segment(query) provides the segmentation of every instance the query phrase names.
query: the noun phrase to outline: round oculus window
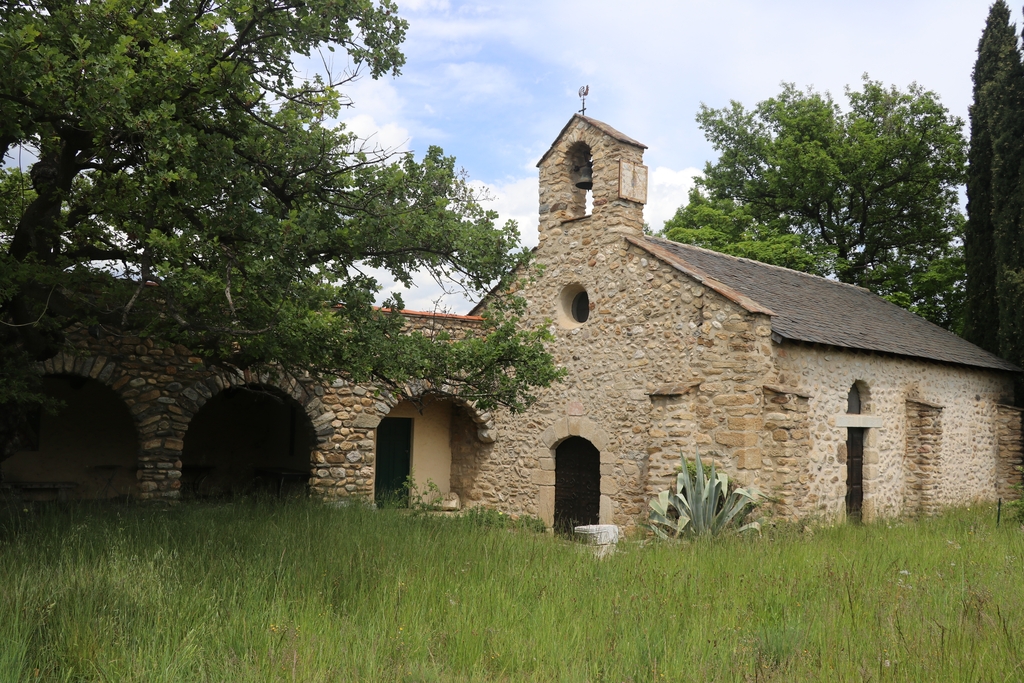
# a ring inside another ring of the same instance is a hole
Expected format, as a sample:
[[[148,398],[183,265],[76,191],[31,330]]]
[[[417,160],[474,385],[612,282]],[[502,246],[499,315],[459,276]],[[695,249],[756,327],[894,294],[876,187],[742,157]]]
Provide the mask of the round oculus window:
[[[589,297],[586,291],[581,291],[574,296],[571,305],[571,314],[573,319],[580,324],[585,323],[589,317]]]
[[[577,328],[586,323],[590,316],[590,301],[588,293],[583,285],[579,283],[573,283],[564,286],[558,296],[556,318],[560,326],[567,329]]]

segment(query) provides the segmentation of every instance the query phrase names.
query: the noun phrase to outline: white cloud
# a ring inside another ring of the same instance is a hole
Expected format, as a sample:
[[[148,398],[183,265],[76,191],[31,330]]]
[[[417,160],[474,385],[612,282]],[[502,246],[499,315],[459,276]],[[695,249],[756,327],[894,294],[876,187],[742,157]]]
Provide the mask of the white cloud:
[[[387,270],[365,267],[360,270],[375,278],[382,287],[375,300],[381,306],[390,295],[399,294],[405,309],[414,311],[465,314],[472,308],[473,304],[453,283],[447,283],[443,286],[432,278],[426,271],[419,271],[413,274],[413,285],[410,289],[395,281]]]
[[[394,123],[379,124],[372,116],[363,114],[342,120],[347,130],[353,132],[363,140],[368,148],[380,148],[391,151],[408,151],[411,138],[408,130]]]
[[[352,106],[346,111],[353,112],[357,115],[367,115],[379,120],[386,120],[395,118],[401,115],[405,107],[405,99],[399,94],[394,80],[386,77],[375,80],[369,77],[362,76],[344,87],[343,92],[352,100]]]
[[[512,87],[516,77],[502,66],[472,62],[446,64],[443,71],[444,82],[437,85],[450,97],[455,96],[462,102],[475,102],[486,100],[492,104],[507,101],[517,101],[521,105],[525,94]]]
[[[536,176],[518,179],[511,179],[504,182],[488,184],[481,181],[471,181],[471,186],[485,192],[491,199],[483,203],[486,208],[496,211],[499,215],[496,225],[501,226],[508,220],[515,220],[518,225],[521,241],[524,246],[533,247],[538,243],[538,181]]]
[[[496,225],[500,227],[509,219],[517,221],[524,246],[531,247],[537,245],[537,178],[520,178],[487,185],[481,181],[471,181],[471,186],[479,193],[487,198],[483,205],[487,208],[497,211],[499,215]],[[466,314],[475,303],[467,298],[454,283],[439,284],[424,270],[413,275],[413,288],[407,288],[393,280],[386,270],[365,268],[364,272],[376,278],[383,288],[376,298],[378,304],[382,304],[387,297],[395,292],[401,294],[406,309],[420,311]]]
[[[691,167],[676,171],[667,167],[659,166],[650,173],[648,185],[648,202],[644,211],[645,220],[654,231],[661,231],[665,221],[671,218],[679,207],[687,203],[688,193],[694,184],[694,180],[700,173],[699,169]]]

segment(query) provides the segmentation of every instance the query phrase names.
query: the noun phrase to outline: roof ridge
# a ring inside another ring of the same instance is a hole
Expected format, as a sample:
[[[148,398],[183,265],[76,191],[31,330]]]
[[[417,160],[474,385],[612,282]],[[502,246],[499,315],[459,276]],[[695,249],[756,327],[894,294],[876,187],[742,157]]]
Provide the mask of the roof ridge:
[[[773,310],[771,329],[783,338],[838,347],[886,353],[934,361],[1005,371],[1022,371],[1012,363],[967,341],[958,335],[862,287],[787,268],[652,236],[626,237],[631,242],[652,253],[661,253],[684,272],[691,270],[705,273],[731,290]]]
[[[836,285],[840,285],[873,294],[869,289],[860,286],[797,270],[744,257],[740,257],[688,243],[678,242],[661,237],[646,234],[643,238],[685,247],[734,260],[780,270],[823,281]]]
[[[644,149],[649,149],[646,145],[626,135],[605,122],[586,116],[582,115],[577,112],[573,114],[554,139],[547,149],[542,155],[535,166],[540,167],[552,152],[557,144],[570,128],[577,120],[581,120],[602,133],[611,137],[623,143]]]
[[[822,276],[759,261],[743,257],[739,257],[688,243],[675,242],[664,238],[653,236],[644,236],[646,238],[691,248],[700,251],[738,261],[775,269],[827,282],[831,285],[840,285],[873,295],[890,306],[895,311],[921,318],[930,323],[947,334],[961,341],[967,341],[954,332],[930,321],[915,313],[896,304],[864,287],[826,278]],[[986,350],[982,350],[1001,359],[1001,357]]]

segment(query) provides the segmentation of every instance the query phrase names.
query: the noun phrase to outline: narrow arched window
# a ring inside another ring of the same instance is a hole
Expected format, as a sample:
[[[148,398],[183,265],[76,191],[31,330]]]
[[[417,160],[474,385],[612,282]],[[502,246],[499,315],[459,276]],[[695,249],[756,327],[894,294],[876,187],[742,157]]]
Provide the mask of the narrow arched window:
[[[851,388],[848,397],[848,403],[847,414],[861,414],[861,399],[858,387],[854,384]]]

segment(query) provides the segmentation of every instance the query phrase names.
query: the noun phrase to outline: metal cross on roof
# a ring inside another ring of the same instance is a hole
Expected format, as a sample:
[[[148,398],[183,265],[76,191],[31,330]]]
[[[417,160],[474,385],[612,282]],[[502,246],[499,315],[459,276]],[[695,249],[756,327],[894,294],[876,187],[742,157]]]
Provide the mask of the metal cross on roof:
[[[585,99],[589,94],[589,85],[586,85],[579,88],[578,94],[582,101],[582,107],[579,113],[583,116],[585,116]]]

